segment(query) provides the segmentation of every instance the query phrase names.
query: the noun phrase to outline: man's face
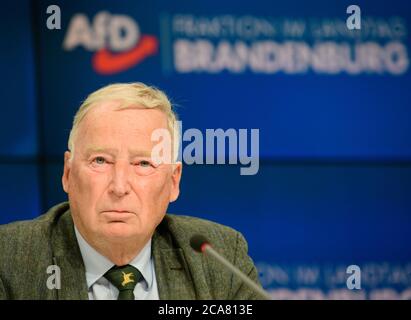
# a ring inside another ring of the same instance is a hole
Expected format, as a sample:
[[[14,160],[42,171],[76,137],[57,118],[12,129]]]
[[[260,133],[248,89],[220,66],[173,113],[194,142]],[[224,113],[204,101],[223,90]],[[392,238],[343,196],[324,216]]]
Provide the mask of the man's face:
[[[147,109],[129,108],[121,110],[115,110],[119,103],[111,101],[102,103],[89,111],[80,123],[74,143],[74,158],[70,161],[71,152],[65,152],[64,173],[62,179],[64,190],[68,193],[72,215],[76,226],[88,242],[97,243],[104,241],[122,242],[126,240],[137,239],[141,241],[147,241],[163,218],[169,203],[177,199],[179,192],[179,183],[181,176],[181,163],[155,165],[151,158],[151,151],[155,143],[150,140],[153,130],[167,128],[167,119],[164,113],[155,109]]]

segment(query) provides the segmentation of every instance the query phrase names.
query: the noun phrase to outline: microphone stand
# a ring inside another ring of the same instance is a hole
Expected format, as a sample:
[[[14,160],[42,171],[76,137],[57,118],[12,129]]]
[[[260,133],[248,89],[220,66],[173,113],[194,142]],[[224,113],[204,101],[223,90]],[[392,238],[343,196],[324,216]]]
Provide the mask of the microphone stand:
[[[233,266],[230,262],[213,249],[212,246],[207,243],[205,243],[202,247],[202,251],[203,251],[212,256],[236,275],[248,286],[261,295],[266,300],[272,300],[271,296],[237,268]]]

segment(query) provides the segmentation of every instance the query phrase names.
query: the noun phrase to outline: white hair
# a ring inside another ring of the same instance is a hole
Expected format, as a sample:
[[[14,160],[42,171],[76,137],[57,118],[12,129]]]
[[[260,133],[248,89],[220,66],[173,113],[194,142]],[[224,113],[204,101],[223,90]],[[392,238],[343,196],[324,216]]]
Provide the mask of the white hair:
[[[143,109],[158,109],[164,113],[167,117],[168,127],[173,143],[173,157],[176,162],[178,155],[180,137],[177,114],[173,110],[172,104],[165,93],[158,89],[140,82],[133,83],[120,83],[108,85],[90,94],[87,98],[81,105],[75,115],[74,118],[68,141],[68,148],[71,153],[71,159],[74,153],[74,142],[77,135],[79,125],[89,111],[102,102],[109,101],[121,101],[117,109],[120,110],[132,107]]]

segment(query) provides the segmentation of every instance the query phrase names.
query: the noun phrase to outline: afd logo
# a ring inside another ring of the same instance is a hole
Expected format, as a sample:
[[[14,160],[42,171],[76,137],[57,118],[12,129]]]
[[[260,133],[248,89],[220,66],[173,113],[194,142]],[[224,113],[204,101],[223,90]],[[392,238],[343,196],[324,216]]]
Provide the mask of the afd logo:
[[[90,21],[85,14],[79,13],[73,16],[69,24],[69,27],[64,39],[63,48],[68,51],[73,50],[79,46],[86,50],[94,52],[92,59],[92,65],[94,70],[99,74],[108,75],[118,73],[126,70],[138,64],[148,57],[154,55],[158,52],[158,39],[151,35],[141,34],[140,29],[136,21],[127,15],[111,14],[105,10],[96,14],[92,22]]]

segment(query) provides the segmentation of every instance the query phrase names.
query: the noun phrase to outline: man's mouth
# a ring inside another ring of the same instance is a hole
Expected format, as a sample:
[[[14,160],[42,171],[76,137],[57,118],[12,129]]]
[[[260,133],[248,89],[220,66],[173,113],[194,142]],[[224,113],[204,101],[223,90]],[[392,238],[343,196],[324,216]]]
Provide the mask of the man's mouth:
[[[101,213],[111,222],[123,222],[128,219],[135,214],[131,211],[127,210],[105,210]]]

